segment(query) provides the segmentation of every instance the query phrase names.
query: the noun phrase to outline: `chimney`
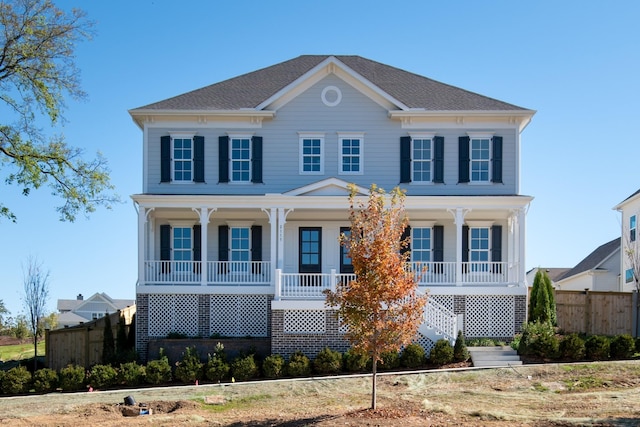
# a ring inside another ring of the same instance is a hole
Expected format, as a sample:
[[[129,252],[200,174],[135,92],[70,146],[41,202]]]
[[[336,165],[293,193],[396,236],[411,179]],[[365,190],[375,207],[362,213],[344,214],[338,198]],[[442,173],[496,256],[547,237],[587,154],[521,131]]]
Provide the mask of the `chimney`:
[[[83,300],[83,296],[82,294],[78,294],[77,299],[78,301],[82,301]]]

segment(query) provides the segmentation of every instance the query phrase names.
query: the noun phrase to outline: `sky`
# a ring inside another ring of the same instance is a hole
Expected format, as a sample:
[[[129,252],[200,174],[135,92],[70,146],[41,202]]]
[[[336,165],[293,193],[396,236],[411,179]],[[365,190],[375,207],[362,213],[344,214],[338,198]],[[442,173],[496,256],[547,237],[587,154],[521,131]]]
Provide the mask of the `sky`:
[[[629,0],[611,1],[531,1],[323,0],[221,1],[127,0],[94,1],[53,0],[60,9],[82,8],[95,23],[96,37],[77,46],[75,58],[88,99],[81,101],[67,100],[66,124],[49,132],[64,134],[71,145],[83,148],[89,158],[99,151],[108,159],[112,182],[123,201],[111,210],[99,209],[88,217],[79,216],[75,223],[60,222],[55,207],[63,203],[51,197],[46,186],[24,198],[17,187],[0,184],[1,201],[18,216],[17,224],[0,218],[0,298],[14,317],[25,310],[22,302],[24,271],[29,257],[38,259],[50,274],[49,311],[55,311],[57,300],[104,292],[114,298],[134,299],[137,274],[137,216],[130,195],[142,192],[142,132],[134,123],[127,111],[305,54],[358,55],[538,112],[521,136],[521,194],[534,196],[527,215],[526,267],[572,267],[599,246],[620,235],[619,213],[611,208],[640,188],[635,159],[640,156],[640,137],[634,133],[640,121],[640,2]]]

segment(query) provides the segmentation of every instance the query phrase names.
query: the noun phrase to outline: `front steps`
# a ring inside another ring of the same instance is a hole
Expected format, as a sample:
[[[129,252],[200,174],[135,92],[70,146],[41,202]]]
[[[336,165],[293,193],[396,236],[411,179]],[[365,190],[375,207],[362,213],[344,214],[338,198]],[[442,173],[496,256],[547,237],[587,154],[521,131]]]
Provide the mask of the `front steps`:
[[[515,350],[508,346],[493,346],[489,347],[467,347],[474,367],[505,367],[522,365],[522,362]]]

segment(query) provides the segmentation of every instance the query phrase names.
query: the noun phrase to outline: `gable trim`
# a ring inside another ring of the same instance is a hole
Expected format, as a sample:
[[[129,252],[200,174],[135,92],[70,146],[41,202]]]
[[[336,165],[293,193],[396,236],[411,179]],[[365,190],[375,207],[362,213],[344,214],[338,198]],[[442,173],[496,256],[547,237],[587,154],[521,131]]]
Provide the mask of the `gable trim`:
[[[291,190],[281,194],[288,196],[298,196],[313,192],[327,187],[334,186],[343,189],[348,193],[349,191],[349,183],[340,179],[332,177]],[[365,188],[360,186],[356,186],[357,192],[365,195],[369,194],[369,190]]]

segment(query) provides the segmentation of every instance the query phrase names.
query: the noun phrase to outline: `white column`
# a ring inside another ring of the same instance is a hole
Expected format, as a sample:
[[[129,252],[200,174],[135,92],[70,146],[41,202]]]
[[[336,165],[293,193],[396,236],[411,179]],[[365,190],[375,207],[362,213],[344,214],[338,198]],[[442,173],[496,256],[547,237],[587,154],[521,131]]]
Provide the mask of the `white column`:
[[[269,210],[262,208],[261,210],[267,214],[269,220],[270,228],[270,256],[269,256],[272,281],[273,281],[272,286],[275,282],[276,278],[276,269],[280,267],[277,266],[278,254],[278,238],[277,217],[278,213],[276,208],[270,208]]]
[[[469,211],[462,208],[456,208],[455,211],[451,209],[447,210],[454,216],[454,222],[456,226],[456,286],[461,286],[462,284],[462,228],[464,224],[464,217]]]
[[[294,210],[292,209],[285,210],[284,208],[277,208],[277,224],[278,228],[277,245],[277,268],[282,270],[284,267],[284,227],[286,223],[286,217]]]
[[[525,287],[527,286],[526,281],[525,251],[525,208],[520,208],[518,212],[517,219],[518,251],[518,281],[520,286]]]
[[[138,285],[145,285],[145,246],[146,226],[147,222],[146,213],[146,208],[139,206],[138,211]]]
[[[507,254],[507,258],[508,274],[507,279],[509,283],[516,281],[517,269],[516,271],[517,265],[516,238],[517,218],[513,210],[507,219],[507,224],[508,236],[507,243],[508,247]]]

